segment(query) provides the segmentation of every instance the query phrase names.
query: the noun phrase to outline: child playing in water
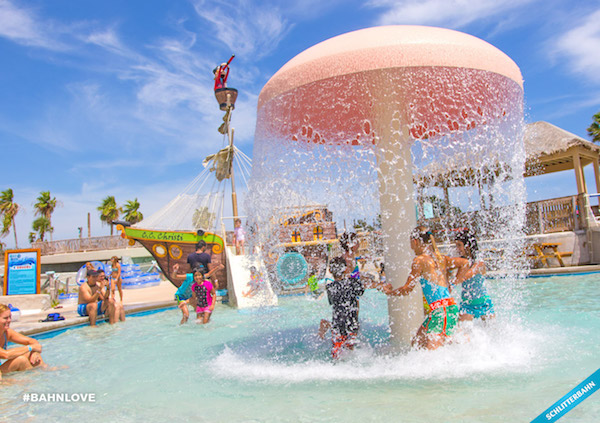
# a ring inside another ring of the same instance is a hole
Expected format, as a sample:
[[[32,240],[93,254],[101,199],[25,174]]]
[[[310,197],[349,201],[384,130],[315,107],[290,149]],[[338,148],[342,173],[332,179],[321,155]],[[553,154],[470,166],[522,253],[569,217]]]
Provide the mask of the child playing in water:
[[[175,279],[182,280],[182,282],[175,294],[175,299],[177,302],[178,307],[182,313],[182,318],[179,324],[183,324],[187,322],[189,318],[188,304],[195,308],[197,307],[196,301],[193,297],[192,285],[195,283],[195,272],[202,268],[198,267],[192,273],[182,274],[178,273],[180,267],[178,263],[173,266],[172,278]],[[208,278],[216,271],[224,267],[221,263],[203,276],[200,280],[204,280],[204,277]]]
[[[262,275],[254,265],[250,269],[250,280],[248,283],[249,290],[245,292],[242,292],[242,296],[247,297],[253,297],[263,286],[263,280]]]
[[[244,255],[245,232],[242,226],[242,223],[240,219],[235,219],[234,226],[234,242],[236,249],[236,255]]]
[[[493,303],[487,292],[484,276],[486,272],[485,264],[480,261],[476,261],[478,250],[477,240],[469,230],[465,229],[457,234],[455,241],[456,246],[461,257],[469,260],[469,266],[458,273],[454,282],[456,284],[462,284],[462,289],[459,316],[459,321],[471,321],[475,318],[480,318],[484,321],[494,317],[494,310]]]
[[[318,277],[317,272],[313,270],[310,274],[307,280],[307,284],[305,288],[305,293],[310,293],[312,298],[317,300],[321,298],[324,293],[323,289],[319,286],[319,282],[323,283],[325,280]],[[321,274],[321,277],[324,276],[324,271],[320,265],[319,273]]]
[[[458,269],[459,274],[470,262],[461,258],[452,258],[441,255],[438,250],[432,232],[425,227],[419,226],[412,231],[410,238],[410,245],[416,256],[413,261],[406,284],[394,290],[389,284],[383,290],[387,295],[400,296],[408,295],[415,287],[418,282],[422,285],[424,295],[431,311],[427,316],[412,341],[412,345],[432,350],[437,348],[449,341],[457,326],[459,309],[449,291],[448,274],[451,269]]]
[[[191,288],[193,301],[196,303],[196,307],[197,323],[205,324],[209,322],[216,303],[216,291],[210,280],[206,279],[204,268],[199,268],[194,273],[194,283]]]
[[[358,319],[359,304],[357,299],[364,294],[365,288],[359,278],[348,277],[346,274],[347,268],[347,260],[343,257],[335,257],[330,264],[330,271],[335,280],[326,283],[326,289],[329,302],[332,306],[332,321],[322,320],[320,325],[319,336],[323,339],[327,330],[331,327],[332,337],[332,348],[331,353],[333,358],[338,359],[343,349],[352,350],[354,347],[359,326]]]

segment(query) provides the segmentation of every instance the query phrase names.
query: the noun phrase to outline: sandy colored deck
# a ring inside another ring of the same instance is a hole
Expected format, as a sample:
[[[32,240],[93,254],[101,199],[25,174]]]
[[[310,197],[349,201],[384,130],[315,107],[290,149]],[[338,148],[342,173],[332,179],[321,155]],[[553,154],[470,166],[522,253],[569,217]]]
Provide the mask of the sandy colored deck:
[[[76,310],[78,304],[74,303],[62,304],[57,308],[51,308],[35,314],[28,314],[22,315],[18,322],[11,322],[11,328],[26,335],[32,335],[43,332],[60,329],[74,325],[85,324],[89,321],[87,317],[80,317]],[[123,289],[125,312],[129,314],[149,310],[176,306],[174,299],[174,295],[176,288],[168,281],[162,281],[160,285],[152,287],[137,289]],[[54,322],[39,322],[50,313],[59,313],[66,318],[65,320]],[[105,320],[102,317],[99,322]]]

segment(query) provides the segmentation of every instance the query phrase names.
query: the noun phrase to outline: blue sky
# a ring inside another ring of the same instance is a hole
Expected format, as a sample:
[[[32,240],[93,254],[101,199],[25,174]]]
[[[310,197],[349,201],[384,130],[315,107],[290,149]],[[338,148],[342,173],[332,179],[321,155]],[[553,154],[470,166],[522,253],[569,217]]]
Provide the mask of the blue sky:
[[[80,0],[26,1],[0,0],[0,142],[1,148],[0,189],[12,188],[21,209],[16,221],[20,247],[26,246],[34,215],[33,204],[40,191],[48,190],[62,203],[53,216],[54,239],[77,238],[77,227],[87,227],[87,213],[92,212],[92,236],[107,235],[110,229],[100,224],[96,208],[104,197],[114,194],[119,204],[137,197],[144,215],[150,215],[181,191],[202,169],[201,159],[221,147],[222,138],[216,131],[222,117],[212,93],[212,69],[235,52],[229,84],[240,91],[233,119],[237,146],[251,156],[258,96],[265,83],[281,66],[308,47],[342,33],[372,26],[394,24],[418,24],[455,29],[481,38],[501,49],[517,63],[524,77],[526,122],[545,120],[584,138],[593,114],[600,112],[600,1],[546,0],[378,0],[214,1]],[[528,200],[575,194],[575,177],[560,175],[529,183]],[[12,235],[1,240],[11,247],[15,245]]]

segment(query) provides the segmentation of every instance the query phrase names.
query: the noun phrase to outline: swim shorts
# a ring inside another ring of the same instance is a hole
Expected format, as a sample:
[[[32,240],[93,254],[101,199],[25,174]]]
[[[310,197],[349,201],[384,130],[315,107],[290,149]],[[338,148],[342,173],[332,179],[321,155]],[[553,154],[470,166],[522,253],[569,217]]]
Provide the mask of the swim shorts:
[[[88,316],[87,311],[87,304],[79,304],[77,308],[77,311],[79,315],[83,317],[87,317]],[[101,315],[105,313],[102,310],[102,301],[98,301],[97,315]]]
[[[197,307],[196,309],[196,313],[204,313],[209,312],[207,313],[212,313],[212,309],[211,311],[210,306],[206,306],[208,307]]]
[[[467,314],[471,315],[476,318],[480,318],[483,316],[493,315],[495,313],[493,304],[489,296],[486,295],[482,297],[469,300],[461,301],[460,306],[460,314]]]
[[[356,341],[356,333],[350,333],[346,335],[339,334],[332,330],[332,348],[331,353],[333,359],[338,359],[343,349],[351,350],[353,349]]]
[[[440,334],[446,336],[451,336],[454,332],[456,328],[458,320],[459,308],[453,300],[447,304],[436,306],[436,303],[432,303],[431,306],[432,310],[425,320],[422,325],[424,327],[427,334]]]
[[[180,296],[179,294],[175,294],[175,300],[176,300],[178,305],[182,302],[189,300],[189,297],[187,298],[186,299],[184,295]]]

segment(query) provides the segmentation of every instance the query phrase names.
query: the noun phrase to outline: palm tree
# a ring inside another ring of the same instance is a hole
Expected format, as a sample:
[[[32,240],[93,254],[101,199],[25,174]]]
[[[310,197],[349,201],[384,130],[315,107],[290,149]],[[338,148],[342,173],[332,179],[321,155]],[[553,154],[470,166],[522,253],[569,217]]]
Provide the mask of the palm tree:
[[[116,201],[114,196],[107,196],[102,202],[101,206],[97,207],[97,209],[100,213],[100,220],[106,224],[110,225],[111,233],[111,237],[113,234],[113,229],[112,222],[117,220],[122,210],[117,206]]]
[[[587,129],[588,135],[593,138],[592,139],[593,142],[600,143],[600,112],[593,116],[593,122]]]
[[[37,236],[36,232],[30,232],[29,235],[29,240],[30,244],[32,244],[36,241],[37,237]]]
[[[50,223],[50,228],[53,229],[51,221],[51,216],[53,212],[57,206],[57,201],[55,197],[53,199],[51,196],[50,191],[42,191],[37,198],[37,203],[34,204],[35,214],[46,218]],[[52,233],[52,231],[49,232]]]
[[[139,221],[143,220],[143,214],[139,210],[140,205],[137,198],[133,199],[135,200],[130,200],[126,202],[123,209],[124,215],[124,220],[132,224],[138,223]]]
[[[10,230],[11,226],[14,234],[15,242],[15,248],[18,248],[17,234],[16,230],[15,217],[19,210],[19,205],[14,202],[14,194],[12,189],[8,188],[0,193],[0,215],[2,218],[2,228],[0,232],[0,236],[6,236]]]
[[[44,242],[44,237],[46,232],[50,233],[54,230],[53,229],[50,224],[50,220],[45,217],[40,217],[33,221],[32,227],[35,232],[38,232],[40,241]]]

